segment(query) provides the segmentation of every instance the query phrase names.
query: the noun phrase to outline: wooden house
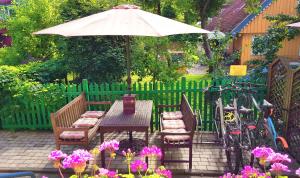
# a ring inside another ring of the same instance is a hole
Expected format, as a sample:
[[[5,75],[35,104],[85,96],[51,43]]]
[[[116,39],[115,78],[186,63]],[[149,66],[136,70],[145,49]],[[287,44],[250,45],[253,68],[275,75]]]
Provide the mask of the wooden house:
[[[258,14],[247,14],[245,11],[245,0],[233,0],[233,2],[222,9],[218,16],[214,17],[207,27],[208,30],[219,30],[223,32],[230,33],[234,36],[233,42],[229,48],[229,53],[238,50],[241,52],[240,63],[244,64],[253,59],[261,59],[262,56],[252,54],[252,45],[253,39],[257,36],[265,34],[271,24],[266,18],[266,16],[274,16],[280,14],[285,14],[294,16],[298,15],[297,7],[298,5],[298,0],[262,0],[260,11]],[[283,43],[283,47],[279,51],[277,55],[287,58],[295,59],[299,59],[300,53],[300,36],[297,36],[296,38],[290,41],[286,40]]]

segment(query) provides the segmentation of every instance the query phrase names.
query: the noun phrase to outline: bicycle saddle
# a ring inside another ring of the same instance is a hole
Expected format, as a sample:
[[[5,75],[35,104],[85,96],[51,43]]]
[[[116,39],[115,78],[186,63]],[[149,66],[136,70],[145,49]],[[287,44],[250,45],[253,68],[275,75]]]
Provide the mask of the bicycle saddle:
[[[243,106],[241,106],[241,108],[239,110],[240,113],[247,114],[251,113],[253,110],[251,109],[249,109]]]
[[[263,100],[263,102],[262,107],[265,108],[273,108],[273,105],[266,100]]]
[[[230,106],[227,104],[224,108],[225,111],[234,111],[234,107]]]

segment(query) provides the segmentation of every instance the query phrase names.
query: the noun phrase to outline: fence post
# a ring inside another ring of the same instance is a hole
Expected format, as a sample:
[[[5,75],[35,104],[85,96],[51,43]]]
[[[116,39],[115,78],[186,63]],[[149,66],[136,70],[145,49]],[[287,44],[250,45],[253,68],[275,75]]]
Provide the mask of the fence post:
[[[181,85],[182,93],[185,93],[186,91],[186,77],[182,77]]]
[[[87,79],[83,79],[82,82],[83,91],[85,92],[87,101],[89,101],[89,91],[88,80]]]

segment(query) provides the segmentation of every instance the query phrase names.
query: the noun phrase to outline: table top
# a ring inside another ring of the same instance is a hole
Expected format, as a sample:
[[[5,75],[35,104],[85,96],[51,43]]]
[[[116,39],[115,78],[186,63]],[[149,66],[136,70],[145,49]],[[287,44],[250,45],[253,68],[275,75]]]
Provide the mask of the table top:
[[[133,114],[124,114],[123,111],[123,101],[117,99],[106,114],[104,118],[102,120],[100,124],[100,128],[103,127],[149,127],[150,125],[152,113],[152,108],[153,102],[150,100],[137,100],[136,102],[135,109],[135,113]]]

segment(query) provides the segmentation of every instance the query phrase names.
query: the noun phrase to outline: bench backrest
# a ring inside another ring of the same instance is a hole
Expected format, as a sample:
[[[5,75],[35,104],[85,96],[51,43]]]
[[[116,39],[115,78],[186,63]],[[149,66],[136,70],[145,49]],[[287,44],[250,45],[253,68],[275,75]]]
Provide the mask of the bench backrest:
[[[186,128],[187,131],[195,132],[194,131],[196,127],[196,117],[186,97],[183,93],[182,96],[180,107],[180,111],[182,112],[183,116],[183,120],[185,124]]]
[[[85,98],[85,94],[83,92],[82,94],[75,98],[70,102],[66,105],[60,109],[55,113],[51,113],[51,120],[53,128],[54,130],[55,128],[56,127],[71,127],[74,122],[80,118],[81,114],[83,114],[87,109],[87,102]]]

